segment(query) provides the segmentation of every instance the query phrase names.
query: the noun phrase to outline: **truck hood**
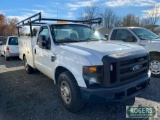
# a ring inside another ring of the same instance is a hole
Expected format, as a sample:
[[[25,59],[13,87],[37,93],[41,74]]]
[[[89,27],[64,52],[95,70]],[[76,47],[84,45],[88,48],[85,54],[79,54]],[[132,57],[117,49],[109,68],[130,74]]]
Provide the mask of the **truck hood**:
[[[158,43],[160,43],[160,39],[155,39],[151,40],[151,42]]]
[[[117,43],[102,41],[95,41],[97,42],[93,41],[95,42],[83,42],[79,43],[81,42],[75,43],[67,43],[63,45],[59,46],[62,48],[68,51],[73,52],[80,55],[86,56],[90,61],[90,62],[95,64],[95,62],[100,60],[101,62],[102,57],[106,55],[108,55],[124,53],[128,52],[139,51],[143,50],[143,48],[139,46],[135,45],[130,45],[123,43]]]
[[[148,52],[155,51],[160,52],[160,39],[154,39],[146,41],[148,42],[146,46],[145,47],[146,50],[148,50]]]

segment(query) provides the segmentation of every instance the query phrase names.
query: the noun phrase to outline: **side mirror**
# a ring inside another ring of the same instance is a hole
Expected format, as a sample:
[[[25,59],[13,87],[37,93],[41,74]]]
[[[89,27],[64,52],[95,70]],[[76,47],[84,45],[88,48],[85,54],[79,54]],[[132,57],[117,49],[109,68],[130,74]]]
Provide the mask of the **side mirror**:
[[[108,41],[108,34],[105,34],[104,36]]]
[[[46,45],[45,35],[40,35],[38,38],[38,44],[40,48],[44,48]]]

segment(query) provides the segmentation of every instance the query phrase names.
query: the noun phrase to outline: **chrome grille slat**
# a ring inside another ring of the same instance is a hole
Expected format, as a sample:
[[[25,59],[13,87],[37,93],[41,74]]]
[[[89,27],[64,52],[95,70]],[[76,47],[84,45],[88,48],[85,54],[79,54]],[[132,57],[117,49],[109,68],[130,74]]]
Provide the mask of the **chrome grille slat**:
[[[136,78],[140,78],[146,75],[147,75],[148,69],[148,56],[142,56],[144,57],[140,57],[127,60],[120,61],[120,67],[119,72],[120,76],[119,80],[120,82],[124,82],[124,83],[132,81],[138,79]],[[140,67],[139,69],[134,71],[133,68],[133,67],[137,65],[141,65],[141,69]]]

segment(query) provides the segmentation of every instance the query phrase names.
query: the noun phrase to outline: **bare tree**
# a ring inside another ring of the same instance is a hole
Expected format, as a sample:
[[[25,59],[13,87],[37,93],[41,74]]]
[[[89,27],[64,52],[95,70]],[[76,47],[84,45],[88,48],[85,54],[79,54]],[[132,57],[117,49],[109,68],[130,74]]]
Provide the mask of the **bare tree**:
[[[154,25],[158,24],[157,23],[160,19],[160,15],[159,8],[160,10],[160,5],[154,4],[151,8],[150,10],[146,10],[145,13],[145,15],[149,22],[149,24]]]
[[[110,29],[114,27],[118,27],[122,25],[122,22],[120,18],[110,9],[106,8],[104,14],[99,14],[102,16],[103,20],[103,25],[101,26],[104,26],[108,28],[109,29]]]
[[[97,6],[88,6],[90,7],[85,7],[84,9],[84,13],[81,13],[81,16],[79,18],[82,20],[86,20],[93,19],[97,17],[99,17],[99,7]]]
[[[160,19],[160,14],[159,9],[160,11],[160,5],[156,4],[154,4],[149,8],[151,9],[145,10],[145,18],[143,20],[143,24],[142,25],[148,29],[149,29],[154,32],[157,33],[159,32],[159,29],[157,29],[157,24],[159,23]]]
[[[87,6],[89,7],[85,7],[83,12],[81,12],[79,17],[78,18],[78,19],[83,20],[90,20],[95,18],[100,17],[99,8],[98,6]],[[89,25],[93,27],[93,25],[91,24]]]
[[[136,16],[133,14],[129,14],[123,18],[123,26],[140,26],[140,18]]]
[[[120,18],[116,17],[115,18],[114,23],[114,27],[118,27],[122,26],[122,20]]]
[[[104,20],[104,26],[108,28],[109,29],[113,27],[115,22],[116,16],[112,10],[106,8],[103,16]]]

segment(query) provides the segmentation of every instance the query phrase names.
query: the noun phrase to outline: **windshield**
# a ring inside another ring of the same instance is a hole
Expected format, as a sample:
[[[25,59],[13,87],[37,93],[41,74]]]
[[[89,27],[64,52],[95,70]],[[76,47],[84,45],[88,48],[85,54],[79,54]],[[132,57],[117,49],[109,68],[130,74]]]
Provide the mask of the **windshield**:
[[[94,41],[105,40],[105,37],[97,31],[94,31],[88,27],[83,25],[67,24],[65,25],[52,25],[51,27],[51,31],[53,38],[54,39],[56,43],[71,42],[81,42]]]
[[[132,31],[142,40],[147,40],[154,39],[158,39],[159,37],[159,36],[152,32],[146,29],[142,28],[133,28]]]

